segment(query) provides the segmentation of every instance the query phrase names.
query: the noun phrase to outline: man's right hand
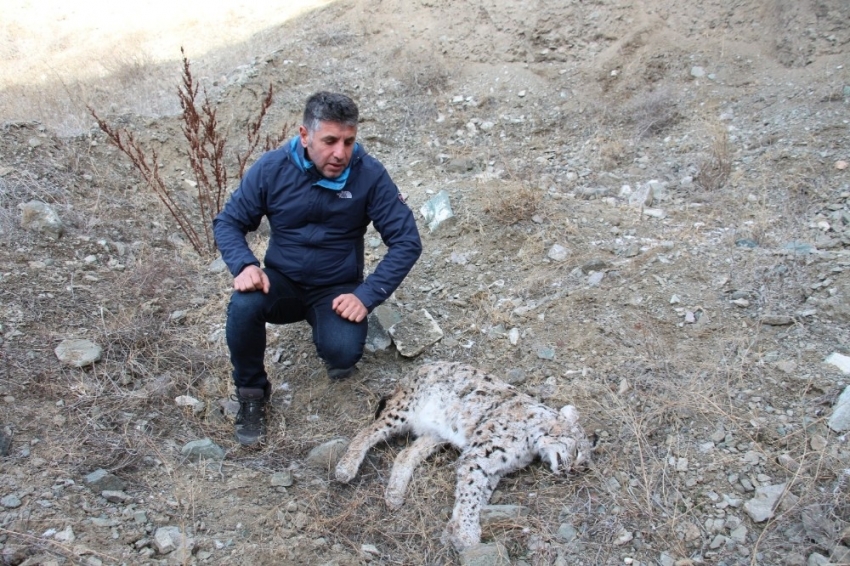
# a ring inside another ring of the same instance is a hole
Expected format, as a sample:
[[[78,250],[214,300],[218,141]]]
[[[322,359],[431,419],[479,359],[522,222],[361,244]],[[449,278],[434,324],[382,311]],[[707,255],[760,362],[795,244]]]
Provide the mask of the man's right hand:
[[[270,286],[270,282],[264,271],[256,265],[248,265],[234,278],[233,287],[236,291],[242,292],[261,291],[265,294],[269,293]]]

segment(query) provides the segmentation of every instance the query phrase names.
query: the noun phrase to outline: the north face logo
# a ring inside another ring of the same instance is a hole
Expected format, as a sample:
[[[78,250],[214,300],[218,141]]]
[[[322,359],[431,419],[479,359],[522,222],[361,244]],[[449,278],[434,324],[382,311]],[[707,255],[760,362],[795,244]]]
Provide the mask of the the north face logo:
[[[351,199],[352,198],[352,194],[348,191],[347,190],[343,190],[339,192],[338,197],[339,198],[347,199]]]

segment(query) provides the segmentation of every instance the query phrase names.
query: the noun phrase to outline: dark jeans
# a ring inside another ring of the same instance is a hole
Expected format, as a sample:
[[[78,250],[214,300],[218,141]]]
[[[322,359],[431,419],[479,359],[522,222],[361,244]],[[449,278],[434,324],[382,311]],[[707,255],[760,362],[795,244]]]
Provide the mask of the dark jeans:
[[[350,293],[359,285],[355,283],[322,287],[307,287],[297,284],[274,269],[264,268],[270,282],[270,289],[268,295],[258,291],[233,293],[227,311],[226,337],[231,356],[234,383],[238,387],[265,387],[268,381],[264,365],[264,357],[266,346],[266,323],[285,324],[306,320],[311,326],[318,355],[325,363],[328,369],[346,369],[355,365],[362,356],[367,333],[367,320],[356,323],[344,319],[332,310],[332,300],[341,294]]]

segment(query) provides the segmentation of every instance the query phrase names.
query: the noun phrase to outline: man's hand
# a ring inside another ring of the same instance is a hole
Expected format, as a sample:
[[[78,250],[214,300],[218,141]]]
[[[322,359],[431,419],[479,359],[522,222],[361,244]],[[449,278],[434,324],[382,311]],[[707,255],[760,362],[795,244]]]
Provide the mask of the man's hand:
[[[347,320],[358,323],[362,321],[368,314],[368,310],[358,298],[353,294],[344,294],[335,298],[332,303],[332,308],[338,315]]]
[[[233,287],[236,291],[244,292],[255,291],[259,290],[266,294],[270,291],[270,282],[264,271],[255,265],[247,265],[234,280]]]

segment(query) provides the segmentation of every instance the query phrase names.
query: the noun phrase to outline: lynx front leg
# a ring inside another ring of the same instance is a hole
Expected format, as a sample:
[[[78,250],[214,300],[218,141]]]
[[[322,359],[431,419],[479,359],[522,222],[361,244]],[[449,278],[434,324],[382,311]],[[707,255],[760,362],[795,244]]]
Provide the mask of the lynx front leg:
[[[475,458],[462,458],[458,467],[455,497],[456,499],[452,517],[445,529],[442,539],[443,543],[451,543],[455,549],[459,552],[478,544],[481,536],[480,517],[481,508],[489,499],[499,482],[500,476],[494,473],[487,473],[479,461]]]
[[[387,440],[394,435],[406,432],[407,428],[404,419],[399,419],[392,421],[382,418],[357,434],[338,463],[335,470],[335,478],[342,483],[348,483],[354,478],[368,450],[379,442]]]
[[[424,435],[417,438],[414,442],[399,453],[394,462],[388,484],[385,493],[385,499],[388,506],[393,509],[399,508],[403,503],[405,494],[414,470],[419,464],[446,442],[436,436]]]

